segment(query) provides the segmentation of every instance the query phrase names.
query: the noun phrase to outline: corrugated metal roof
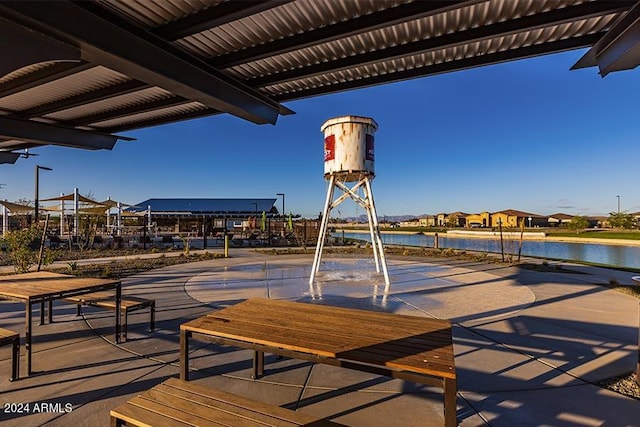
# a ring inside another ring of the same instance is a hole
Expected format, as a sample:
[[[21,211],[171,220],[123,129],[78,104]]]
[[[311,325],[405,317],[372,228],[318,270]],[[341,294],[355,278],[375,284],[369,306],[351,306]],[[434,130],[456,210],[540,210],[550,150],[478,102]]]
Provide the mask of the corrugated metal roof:
[[[84,116],[112,111],[122,108],[126,108],[164,99],[170,98],[174,95],[166,90],[154,87],[142,89],[131,94],[126,94],[84,104],[80,106],[45,115],[47,118],[61,121],[78,119]]]
[[[11,21],[23,26],[29,35],[46,34],[48,46],[58,41],[67,48],[80,50],[81,63],[41,61],[0,76],[0,115],[5,118],[46,122],[73,129],[98,129],[103,132],[116,132],[229,111],[256,123],[273,122],[275,116],[288,113],[278,102],[452,71],[594,45],[637,3],[632,0],[604,1],[580,0],[478,0],[456,1],[364,0],[274,0],[255,2],[208,0],[101,0],[89,2],[62,0],[55,2],[0,2],[0,22]],[[0,56],[11,63],[11,55],[20,55],[20,46],[3,45]],[[86,19],[95,24],[85,33],[77,22]],[[133,58],[126,57],[128,44],[139,46]],[[16,136],[0,134],[0,141],[15,140]],[[23,143],[23,147],[47,144],[32,141]],[[112,35],[113,40],[95,36],[107,32]],[[37,52],[37,43],[29,48]]]
[[[235,214],[239,213],[248,214],[266,212],[271,212],[277,199],[249,198],[235,199],[177,198],[153,198],[141,202],[130,208],[129,210],[140,212],[146,210],[150,205],[152,213],[212,213],[225,214],[223,213]]]
[[[101,66],[98,66],[34,87],[6,97],[0,97],[0,108],[5,108],[14,111],[19,111],[24,110],[84,93],[107,87],[130,80],[127,76]]]
[[[96,128],[107,128],[120,127],[129,124],[134,125],[139,122],[143,122],[150,119],[167,118],[179,116],[185,114],[191,114],[200,111],[206,110],[206,107],[196,101],[187,103],[172,107],[163,108],[143,113],[134,114],[121,118],[92,123]]]

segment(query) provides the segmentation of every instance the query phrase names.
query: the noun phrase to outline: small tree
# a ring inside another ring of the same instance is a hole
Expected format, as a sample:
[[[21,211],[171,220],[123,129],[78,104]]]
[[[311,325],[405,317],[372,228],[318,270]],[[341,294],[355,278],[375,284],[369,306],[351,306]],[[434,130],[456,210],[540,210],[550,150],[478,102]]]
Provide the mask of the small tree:
[[[633,215],[629,213],[625,212],[612,212],[609,216],[608,221],[612,228],[629,229],[634,228],[635,224],[635,219]]]
[[[38,249],[40,241],[40,231],[36,225],[11,232],[3,239],[10,252],[10,256],[14,264],[15,273],[23,273],[28,272],[30,268],[38,262]]]
[[[589,222],[586,217],[582,216],[574,216],[570,221],[568,224],[568,228],[576,231],[576,234],[579,234],[581,230],[582,230],[588,227],[589,223]]]

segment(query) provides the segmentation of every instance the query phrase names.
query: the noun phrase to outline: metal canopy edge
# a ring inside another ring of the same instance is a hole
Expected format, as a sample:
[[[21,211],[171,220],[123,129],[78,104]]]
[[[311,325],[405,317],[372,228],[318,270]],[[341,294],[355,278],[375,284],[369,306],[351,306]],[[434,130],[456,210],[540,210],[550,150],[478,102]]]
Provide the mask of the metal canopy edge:
[[[104,134],[83,130],[63,127],[35,121],[10,118],[0,116],[0,138],[17,139],[41,145],[51,144],[69,147],[95,150],[100,149],[106,149],[111,150],[114,146],[118,139],[127,139],[114,135]]]
[[[15,153],[6,151],[0,151],[0,164],[13,164],[16,162],[20,155],[19,153]]]
[[[572,70],[594,66],[598,66],[602,77],[604,77],[611,72],[632,69],[640,65],[640,2],[638,2],[620,19],[616,22],[606,34],[596,43],[591,47],[592,48],[571,67]]]
[[[145,83],[163,88],[183,97],[196,100],[207,106],[221,110],[258,124],[275,123],[279,114],[281,106],[250,88],[236,82],[196,58],[181,54],[172,46],[150,33],[134,27],[102,9],[99,16],[92,4],[82,5],[63,0],[54,2],[43,2],[37,1],[0,3],[0,9],[7,11],[34,28],[52,33],[56,36],[80,48],[83,60],[106,67],[130,76]]]

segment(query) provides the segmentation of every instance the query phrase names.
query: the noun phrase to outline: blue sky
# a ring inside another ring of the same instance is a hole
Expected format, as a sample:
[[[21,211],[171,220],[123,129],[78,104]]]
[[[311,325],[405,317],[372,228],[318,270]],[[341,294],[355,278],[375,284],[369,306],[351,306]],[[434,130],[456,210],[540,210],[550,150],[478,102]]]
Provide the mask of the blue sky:
[[[54,197],[78,187],[81,194],[136,203],[149,198],[195,197],[210,198],[276,197],[276,193],[286,193],[286,210],[313,218],[322,210],[327,188],[323,176],[323,137],[319,127],[328,118],[349,114],[373,117],[380,126],[376,136],[376,174],[373,189],[379,216],[431,214],[456,211],[475,212],[512,208],[540,214],[563,212],[571,214],[604,215],[617,209],[618,194],[622,211],[640,211],[638,192],[640,152],[640,124],[637,101],[640,97],[639,70],[614,73],[602,79],[595,68],[568,71],[584,52],[580,50],[285,103],[298,114],[279,118],[277,125],[256,125],[228,115],[204,118],[122,133],[138,140],[118,143],[113,151],[88,151],[57,147],[44,147],[31,150],[40,156],[21,159],[14,165],[0,165],[0,198],[12,201],[34,198],[34,165],[50,166],[54,171],[40,171],[40,198]],[[349,200],[334,210],[334,216],[351,216],[365,213]]]

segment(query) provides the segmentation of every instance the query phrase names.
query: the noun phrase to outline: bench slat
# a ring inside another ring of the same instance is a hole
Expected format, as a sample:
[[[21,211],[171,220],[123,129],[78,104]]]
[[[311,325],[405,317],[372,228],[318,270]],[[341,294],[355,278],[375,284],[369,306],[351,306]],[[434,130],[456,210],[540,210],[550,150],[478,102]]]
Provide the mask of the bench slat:
[[[0,345],[5,346],[3,345],[12,344],[12,368],[11,381],[17,380],[19,376],[20,343],[20,335],[16,332],[8,329],[0,328]]]
[[[123,421],[128,426],[147,427],[168,426],[167,417],[160,414],[152,410],[148,409],[127,402],[110,411],[111,418]],[[193,424],[189,424],[173,419],[170,425],[177,427],[193,427]],[[121,425],[112,422],[112,426]]]
[[[229,419],[221,419],[218,421],[213,421],[210,419],[204,418],[198,414],[183,411],[178,407],[181,402],[177,401],[169,405],[150,399],[143,394],[135,397],[128,402],[129,403],[162,415],[172,420],[176,420],[190,425],[202,427],[214,427],[225,426],[234,427],[233,420]]]
[[[0,342],[4,343],[6,342],[10,342],[17,337],[19,337],[18,333],[14,331],[2,328],[0,328]]]
[[[199,402],[211,405],[219,405],[227,409],[233,407],[238,408],[242,408],[245,413],[251,413],[258,419],[267,418],[273,421],[280,420],[287,425],[303,425],[313,423],[318,421],[315,417],[302,413],[271,405],[219,390],[213,390],[204,386],[171,378],[160,385],[154,388],[169,393],[174,393],[177,395],[184,396],[188,395]]]
[[[159,389],[154,388],[141,396],[149,399],[158,404],[165,405],[210,421],[214,421],[225,425],[236,426],[270,425],[276,427],[296,427],[300,425],[282,421],[241,406],[228,404],[209,398],[204,398],[188,393],[166,393]]]
[[[143,427],[160,426],[189,426],[216,427],[220,426],[237,427],[260,427],[271,426],[275,427],[322,426],[342,426],[327,420],[320,420],[309,415],[274,406],[203,386],[171,378],[121,405],[111,411],[112,425],[117,425],[117,420],[133,426]]]

